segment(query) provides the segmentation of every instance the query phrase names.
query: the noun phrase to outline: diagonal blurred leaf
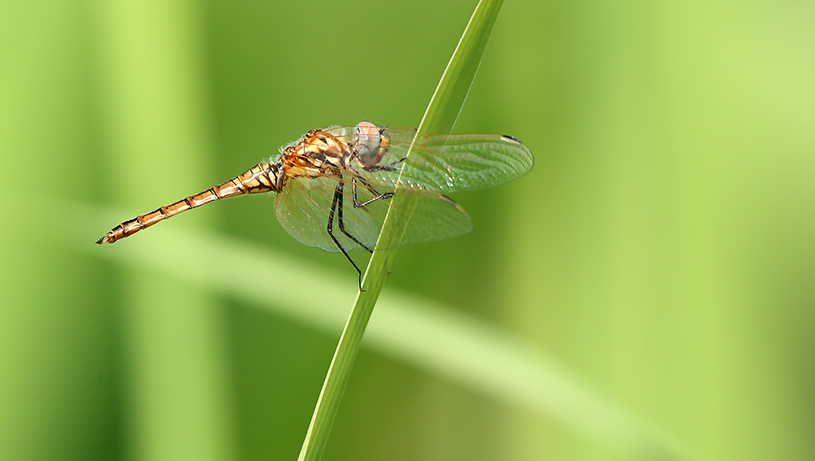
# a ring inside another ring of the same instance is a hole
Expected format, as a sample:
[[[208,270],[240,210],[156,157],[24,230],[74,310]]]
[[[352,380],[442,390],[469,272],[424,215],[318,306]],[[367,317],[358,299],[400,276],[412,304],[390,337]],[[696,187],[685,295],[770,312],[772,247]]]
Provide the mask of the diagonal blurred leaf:
[[[380,352],[436,375],[443,376],[493,398],[557,421],[626,459],[695,459],[699,457],[681,444],[597,393],[539,350],[515,339],[509,333],[459,313],[444,305],[409,293],[389,290],[382,298],[378,315],[371,324],[366,343]],[[108,210],[54,198],[39,203],[43,222],[33,226],[34,232],[43,232],[40,240],[94,257],[108,259],[126,266],[155,271],[252,303],[263,309],[333,334],[342,326],[343,315],[336,307],[337,299],[352,298],[356,290],[347,277],[269,249],[176,225],[112,247],[100,247],[91,244],[99,230],[129,212]],[[304,282],[302,289],[269,291],[268,280],[283,280]],[[46,224],[55,221],[81,223],[54,235]],[[225,260],[242,270],[213,271],[200,269],[221,266]],[[322,280],[320,284],[305,283],[315,278]],[[308,288],[309,297],[300,295]]]

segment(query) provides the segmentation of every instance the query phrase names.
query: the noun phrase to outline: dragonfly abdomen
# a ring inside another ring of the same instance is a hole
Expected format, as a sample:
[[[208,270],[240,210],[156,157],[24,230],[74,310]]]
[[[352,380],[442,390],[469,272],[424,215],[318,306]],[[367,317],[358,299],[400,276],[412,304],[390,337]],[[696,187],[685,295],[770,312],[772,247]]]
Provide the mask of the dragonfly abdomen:
[[[185,198],[147,213],[142,214],[115,227],[97,241],[96,244],[111,243],[129,236],[158,222],[180,213],[216,200],[246,194],[261,193],[277,190],[279,165],[277,164],[260,163],[238,176],[230,180],[199,193]]]

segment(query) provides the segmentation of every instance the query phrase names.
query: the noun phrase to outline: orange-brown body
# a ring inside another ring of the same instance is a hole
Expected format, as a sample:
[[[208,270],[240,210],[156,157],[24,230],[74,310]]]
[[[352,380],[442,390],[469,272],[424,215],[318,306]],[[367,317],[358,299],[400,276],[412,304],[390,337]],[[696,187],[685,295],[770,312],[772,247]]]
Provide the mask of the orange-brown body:
[[[283,150],[277,163],[259,163],[245,172],[224,183],[121,223],[97,241],[98,244],[113,243],[172,216],[216,200],[246,194],[270,192],[280,192],[287,180],[303,176],[311,178],[328,175],[341,178],[343,171],[352,171],[349,167],[354,151],[345,139],[322,130],[312,130],[295,143]]]
[[[387,201],[397,194],[409,194],[422,212],[413,213],[400,241],[395,244],[435,241],[469,232],[473,223],[464,209],[443,193],[490,187],[513,179],[527,172],[534,163],[531,151],[515,138],[497,135],[434,135],[418,133],[414,130],[388,129],[363,120],[355,126],[336,126],[310,131],[296,142],[282,149],[278,158],[268,163],[259,163],[245,172],[224,183],[121,223],[98,240],[98,244],[113,243],[177,214],[219,199],[246,194],[276,192],[275,215],[287,233],[302,243],[329,251],[341,251],[358,272],[361,289],[362,271],[348,254],[348,250],[361,249],[371,252],[377,247],[382,224],[390,214]]]
[[[311,177],[325,176],[327,172],[335,172],[339,170],[348,170],[352,150],[348,143],[343,139],[321,130],[312,130],[305,135],[302,140],[284,150],[280,158],[281,169],[285,179],[291,179],[302,176]]]
[[[124,222],[115,227],[95,243],[99,244],[111,243],[129,236],[158,222],[180,213],[219,199],[245,194],[268,192],[276,189],[278,181],[278,170],[276,165],[267,163],[259,163],[242,174],[228,181],[197,194],[188,197],[139,216]]]

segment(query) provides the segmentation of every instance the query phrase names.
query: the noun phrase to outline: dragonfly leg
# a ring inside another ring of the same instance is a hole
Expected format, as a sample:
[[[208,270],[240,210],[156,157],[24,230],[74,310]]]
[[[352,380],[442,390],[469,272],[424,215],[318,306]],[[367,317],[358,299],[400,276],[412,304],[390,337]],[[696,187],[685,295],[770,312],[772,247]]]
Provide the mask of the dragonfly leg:
[[[357,191],[356,187],[357,183],[357,178],[352,176],[352,192],[353,206],[356,208],[360,208],[378,200],[388,199],[393,197],[395,193],[389,192],[382,194],[378,193],[374,188],[365,182],[361,179],[359,179],[363,186],[367,188],[374,196],[373,198],[363,203],[360,203],[357,198]]]
[[[344,206],[343,187],[342,182],[338,182],[338,184],[335,190],[335,195],[339,192],[337,199],[338,206],[337,211],[337,219],[338,225],[340,229],[345,235],[356,243],[361,247],[370,253],[373,251],[365,245],[356,238],[353,235],[346,231],[344,224],[343,210]]]
[[[335,214],[336,212],[338,219],[338,224],[342,232],[359,244],[364,248],[370,252],[368,248],[363,245],[355,238],[349,234],[344,229],[344,223],[342,217],[342,209],[343,205],[342,194],[342,182],[340,181],[335,189],[335,191],[329,213],[329,217],[327,225],[327,230],[328,234],[346,258],[358,272],[358,280],[360,291],[364,291],[362,288],[362,273],[360,269],[342,246],[333,233],[333,223]],[[337,214],[337,207],[339,203],[339,212]]]
[[[391,162],[385,165],[381,165],[367,166],[362,169],[368,172],[375,172],[384,170],[385,171],[399,171],[399,168],[394,166],[405,161],[406,157],[399,160]]]

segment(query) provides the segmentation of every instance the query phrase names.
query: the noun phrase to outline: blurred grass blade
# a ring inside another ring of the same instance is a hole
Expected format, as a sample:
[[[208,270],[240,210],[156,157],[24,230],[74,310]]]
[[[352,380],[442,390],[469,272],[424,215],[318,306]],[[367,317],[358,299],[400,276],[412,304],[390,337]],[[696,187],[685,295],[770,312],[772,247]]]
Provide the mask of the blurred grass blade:
[[[206,64],[199,52],[204,47],[202,6],[196,2],[127,2],[104,0],[86,4],[92,20],[88,31],[98,44],[98,51],[89,63],[94,76],[96,104],[107,131],[98,135],[106,150],[99,169],[106,173],[93,181],[108,188],[107,192],[119,202],[159,202],[177,189],[194,189],[206,179],[206,170],[214,160],[208,117],[208,97],[204,80]],[[220,353],[228,331],[220,320],[218,299],[196,287],[180,286],[150,272],[125,266],[117,278],[122,291],[121,332],[126,383],[124,395],[126,428],[122,441],[129,459],[175,459],[179,453],[200,461],[224,461],[236,458],[236,432],[228,399],[227,358]],[[143,174],[159,165],[171,171],[185,171],[170,182],[158,175]],[[208,217],[201,213],[190,219],[199,223]]]
[[[316,405],[299,457],[301,461],[312,461],[320,459],[325,446],[358,350],[365,330],[387,274],[391,266],[396,253],[395,249],[373,251],[362,283],[364,290],[359,293],[345,328],[341,336]],[[418,131],[426,133],[449,133],[452,129],[468,94],[502,4],[502,0],[482,0],[477,6],[447,66],[419,125]],[[408,196],[396,194],[392,200],[376,247],[385,248],[395,248],[402,237],[414,205]]]
[[[559,423],[624,459],[696,459],[700,457],[666,434],[598,393],[537,348],[521,342],[506,331],[456,312],[451,307],[398,290],[389,290],[380,300],[378,314],[371,323],[366,344],[380,353],[505,403]],[[114,247],[101,247],[91,244],[100,230],[124,216],[134,215],[133,211],[111,210],[79,204],[55,197],[42,198],[31,193],[31,202],[13,202],[20,206],[7,211],[22,216],[33,202],[41,213],[31,216],[30,229],[32,239],[82,254],[105,259],[130,267],[154,272],[255,305],[272,313],[332,334],[343,325],[344,317],[335,307],[338,300],[352,300],[357,290],[346,274],[339,274],[264,247],[237,241],[180,225],[168,227]],[[268,291],[268,280],[309,280],[320,279],[320,284],[308,284],[309,296],[302,296],[302,289]],[[80,223],[54,235],[49,225],[56,221]],[[227,260],[241,271],[213,271],[200,268],[218,266]]]

